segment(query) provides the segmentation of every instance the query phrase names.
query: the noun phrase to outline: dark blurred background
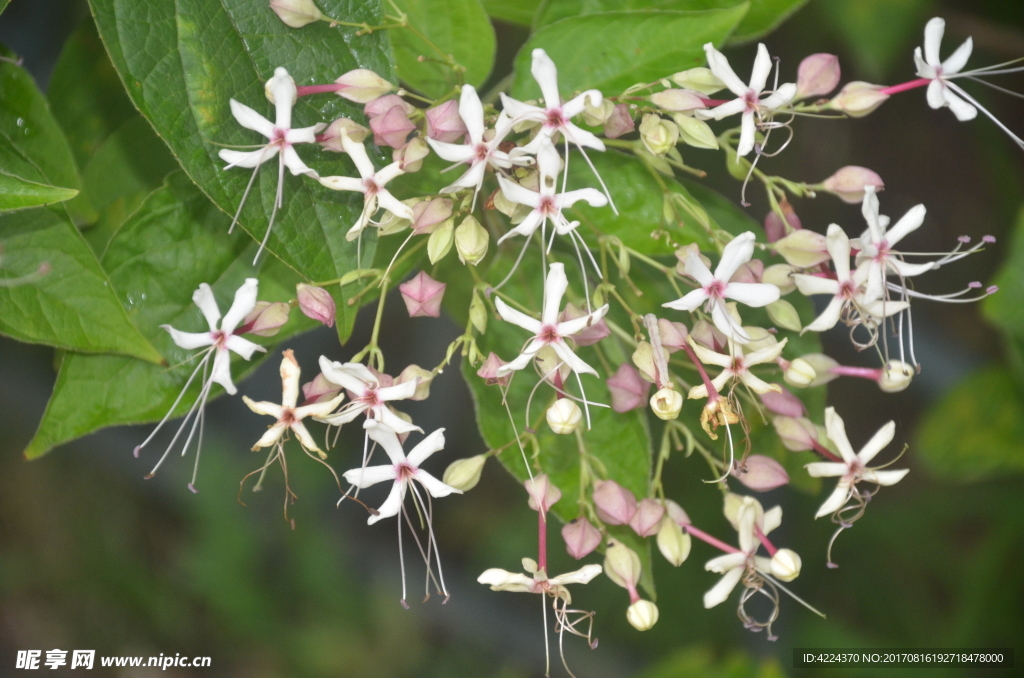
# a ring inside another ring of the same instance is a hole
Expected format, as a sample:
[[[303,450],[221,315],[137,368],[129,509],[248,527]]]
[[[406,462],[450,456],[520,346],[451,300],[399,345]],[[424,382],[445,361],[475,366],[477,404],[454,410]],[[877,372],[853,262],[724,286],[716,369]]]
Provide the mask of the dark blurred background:
[[[263,421],[236,399],[211,404],[197,496],[186,490],[193,460],[171,459],[153,480],[142,480],[153,459],[134,460],[130,450],[147,435],[144,427],[111,429],[68,445],[30,464],[20,456],[45,407],[54,379],[53,350],[0,339],[0,675],[12,675],[17,649],[96,649],[98,655],[211,655],[212,669],[170,669],[160,674],[270,677],[529,676],[543,673],[542,626],[536,597],[493,593],[474,581],[487,566],[517,570],[520,556],[533,550],[534,519],[513,479],[490,463],[477,490],[439,503],[436,525],[452,600],[443,607],[437,598],[403,611],[393,521],[366,527],[366,513],[351,503],[335,509],[336,487],[323,468],[293,453],[290,484],[300,497],[290,511],[295,531],[283,520],[281,476],[272,470],[264,492],[236,499],[238,480],[263,460],[247,450]],[[837,571],[824,568],[824,550],[832,525],[810,519],[822,498],[782,489],[761,497],[766,507],[781,502],[788,517],[778,539],[804,556],[804,572],[793,588],[829,615],[825,622],[785,598],[776,643],[742,629],[731,603],[705,612],[700,598],[718,577],[702,570],[709,552],[700,545],[678,571],[655,557],[660,623],[639,635],[625,621],[626,594],[601,577],[576,600],[597,611],[598,651],[567,638],[566,655],[579,678],[612,676],[893,675],[896,669],[793,670],[792,647],[1013,647],[1024,663],[1024,483],[1018,474],[968,482],[934,471],[915,453],[914,434],[921,417],[966,375],[985,365],[1005,365],[1001,342],[975,305],[915,304],[914,331],[923,371],[906,393],[885,395],[869,382],[845,379],[830,385],[829,398],[845,418],[856,447],[889,418],[897,421],[897,442],[912,443],[901,463],[914,471],[898,487],[882,492],[863,519],[836,543]],[[792,146],[766,168],[794,180],[820,181],[844,164],[868,165],[886,180],[882,211],[896,217],[921,201],[929,208],[925,226],[906,240],[911,250],[946,251],[961,234],[998,236],[996,245],[932,278],[930,289],[953,291],[976,279],[988,285],[1008,251],[1008,237],[1024,198],[1024,154],[984,119],[959,124],[948,110],[929,110],[922,89],[896,96],[866,119],[844,121],[800,120]],[[1024,56],[1024,4],[1018,1],[814,0],[765,41],[791,80],[801,57],[820,50],[838,53],[845,78],[892,84],[915,78],[911,55],[931,15],[948,20],[944,55],[970,33],[976,43],[972,66]],[[14,0],[0,18],[0,41],[20,54],[43,88],[64,40],[88,11],[84,1]],[[433,397],[406,409],[426,430],[446,426],[449,447],[427,466],[439,476],[449,461],[483,451],[467,390],[453,367],[433,384]],[[382,333],[388,365],[395,374],[410,362],[432,367],[459,330],[446,319],[408,319],[400,302],[389,304]],[[698,523],[728,534],[717,495],[702,485],[704,471],[695,460],[672,459],[665,485]],[[290,343],[311,377],[318,354],[345,360],[369,339],[366,313],[347,347],[339,347],[332,330],[319,330]],[[834,220],[855,233],[862,225],[859,209],[823,195],[794,205],[805,226],[822,232]],[[1010,128],[1024,134],[1024,101],[967,85]],[[738,202],[738,186],[726,176],[719,155],[692,150],[687,163],[709,169],[709,182]],[[256,401],[279,397],[278,361],[272,358],[242,387]],[[826,351],[845,364],[873,364],[873,356],[855,354],[842,330],[825,335]],[[499,68],[507,71],[526,30],[499,23]],[[914,675],[1012,675],[1013,670],[924,670]],[[553,538],[553,572],[574,566]],[[738,65],[751,62],[753,45],[728,52]],[[751,215],[760,220],[767,209],[755,191]],[[424,573],[412,561],[409,585],[414,592]],[[155,670],[123,669],[119,676],[158,675]],[[1024,78],[1003,80],[1009,88],[1024,92]],[[376,488],[365,495],[372,503],[384,497]]]

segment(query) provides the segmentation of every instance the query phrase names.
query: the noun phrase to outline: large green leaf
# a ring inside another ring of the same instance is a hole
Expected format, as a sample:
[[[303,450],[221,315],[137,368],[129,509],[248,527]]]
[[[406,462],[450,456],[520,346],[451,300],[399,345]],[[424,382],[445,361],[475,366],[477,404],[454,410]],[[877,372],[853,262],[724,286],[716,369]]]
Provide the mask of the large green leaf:
[[[110,425],[150,422],[161,418],[170,408],[194,367],[190,352],[177,347],[160,325],[169,324],[185,331],[203,331],[207,324],[191,300],[191,293],[201,282],[211,283],[223,313],[243,279],[257,274],[251,265],[254,246],[247,240],[229,237],[226,231],[230,219],[216,208],[182,174],[172,174],[166,186],[153,193],[112,239],[103,261],[137,325],[162,350],[170,366],[157,366],[124,357],[67,354],[61,363],[57,383],[38,430],[25,452],[27,458],[37,458],[56,446]],[[295,274],[274,259],[267,259],[259,272],[261,300],[283,301],[294,297]],[[271,346],[300,330],[309,328],[312,322],[295,312],[280,335],[258,342]],[[264,354],[256,354],[248,364],[235,358],[234,377],[236,381],[255,367]],[[183,415],[199,391],[195,384],[176,412]]]
[[[263,87],[278,66],[287,68],[299,85],[330,82],[353,68],[369,68],[394,82],[387,31],[357,37],[355,27],[334,27],[322,22],[294,30],[283,24],[266,3],[247,0],[225,0],[215,3],[198,0],[95,0],[91,3],[99,32],[133,102],[165,141],[186,172],[220,209],[234,214],[252,174],[240,168],[226,171],[216,152],[225,144],[251,145],[266,142],[256,133],[242,128],[230,114],[229,99],[234,98],[260,112],[270,114]],[[345,234],[362,210],[361,194],[330,191],[309,178],[285,174],[284,206],[278,213],[267,248],[309,281],[335,280],[356,266],[356,243],[345,240]],[[239,222],[253,237],[262,241],[272,212],[278,181],[276,162],[258,172]],[[294,109],[294,127],[307,126],[344,116],[362,118],[359,107],[330,93],[301,98]],[[332,0],[318,3],[324,14],[350,22],[379,25],[383,19],[379,1]],[[322,175],[356,175],[348,157],[305,145],[297,150],[307,164]],[[334,291],[338,302],[338,333],[343,342],[351,331],[356,309],[347,305],[345,295],[352,287]],[[361,246],[365,262],[372,259],[374,237],[365,235]]]
[[[566,19],[543,27],[534,34],[517,56],[512,94],[521,99],[536,98],[541,94],[530,72],[533,48],[544,48],[558,66],[560,88],[563,94],[595,87],[612,96],[636,83],[648,82],[705,62],[703,46],[708,41],[720,46],[746,14],[748,2],[731,8],[691,12],[649,10],[604,12]]]
[[[447,64],[437,62],[451,56],[458,65],[465,68],[463,79],[467,83],[478,87],[486,80],[493,66],[496,47],[494,31],[480,0],[396,0],[396,4],[407,14],[411,29],[396,29],[391,32],[397,63],[399,77],[411,87],[438,98],[451,91],[459,81],[454,70]]]
[[[1024,399],[1011,374],[1002,368],[990,367],[969,376],[928,412],[918,431],[915,452],[933,472],[951,481],[966,482],[1007,473],[1024,471]]]
[[[0,211],[7,211],[39,206],[65,201],[77,195],[79,191],[72,189],[52,186],[27,180],[0,169]]]
[[[741,4],[739,0],[549,0],[536,15],[534,21],[535,29],[565,18],[608,11],[643,10],[655,9],[660,10],[689,11],[728,8]],[[739,24],[730,39],[733,43],[751,40],[769,32],[804,4],[808,0],[750,0],[747,14]]]
[[[544,4],[544,0],[482,0],[482,4],[488,15],[495,19],[526,26],[530,26],[539,7]]]

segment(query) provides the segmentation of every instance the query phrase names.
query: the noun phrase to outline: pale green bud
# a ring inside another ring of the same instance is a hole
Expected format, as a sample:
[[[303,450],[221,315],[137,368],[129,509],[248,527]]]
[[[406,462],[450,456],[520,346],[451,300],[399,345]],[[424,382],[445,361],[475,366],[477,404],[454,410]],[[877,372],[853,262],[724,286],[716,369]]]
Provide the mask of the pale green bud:
[[[655,415],[662,420],[669,420],[676,419],[681,411],[683,404],[683,397],[680,393],[669,387],[665,387],[656,392],[650,399],[650,405]]]
[[[553,432],[557,434],[564,435],[573,433],[577,428],[582,418],[583,414],[579,406],[573,401],[567,398],[561,398],[546,410],[546,419]]]
[[[488,317],[487,309],[479,294],[474,294],[469,309],[469,317],[475,329],[482,334],[486,332]]]
[[[662,522],[656,538],[659,550],[668,562],[677,567],[685,561],[690,553],[692,542],[690,535],[684,531],[674,519],[666,517]]]
[[[679,127],[674,123],[664,119],[655,114],[646,114],[639,127],[641,139],[646,149],[655,156],[663,156],[677,144],[679,136]]]
[[[446,470],[443,477],[443,482],[451,487],[464,492],[471,490],[478,484],[488,455],[481,454],[471,457],[457,460],[451,463]]]
[[[766,310],[771,321],[780,327],[795,332],[800,332],[802,328],[800,317],[794,306],[790,302],[780,299],[767,305]]]
[[[452,221],[446,221],[436,230],[430,234],[427,246],[428,256],[432,264],[434,264],[448,254],[452,247],[454,239],[454,227]]]
[[[781,296],[785,296],[796,289],[796,285],[791,275],[799,269],[789,264],[776,264],[765,268],[762,277],[762,282],[772,284],[779,288]]]
[[[669,77],[673,82],[681,87],[697,91],[707,95],[712,94],[725,88],[725,84],[715,76],[709,68],[703,67],[698,67],[679,72]]]
[[[808,387],[812,385],[817,378],[817,373],[813,366],[803,358],[797,358],[791,362],[788,368],[784,373],[784,380],[790,385],[796,387]]]
[[[800,557],[795,551],[785,548],[777,550],[770,563],[770,569],[773,576],[782,581],[787,582],[792,581],[798,577],[801,571],[802,561]]]
[[[707,123],[694,117],[676,113],[673,118],[679,128],[681,140],[688,145],[695,147],[715,150],[719,148],[717,137]]]
[[[487,253],[489,244],[489,234],[476,218],[470,214],[455,231],[454,239],[458,255],[462,263],[475,265],[481,261]]]
[[[631,625],[639,631],[644,631],[648,630],[654,626],[658,620],[659,616],[659,612],[657,606],[652,602],[645,600],[638,600],[627,609],[627,619]]]

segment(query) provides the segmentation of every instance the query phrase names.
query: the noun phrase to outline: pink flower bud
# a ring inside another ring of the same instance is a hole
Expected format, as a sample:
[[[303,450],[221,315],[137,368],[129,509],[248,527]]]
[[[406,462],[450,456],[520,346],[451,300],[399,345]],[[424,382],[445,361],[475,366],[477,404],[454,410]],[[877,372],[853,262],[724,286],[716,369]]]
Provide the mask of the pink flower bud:
[[[666,111],[675,112],[688,111],[706,107],[704,100],[692,92],[681,89],[669,89],[652,94],[649,99],[654,105]]]
[[[241,325],[234,333],[239,334],[250,334],[267,337],[276,335],[282,326],[288,322],[291,306],[286,302],[276,302],[258,301],[254,308],[243,320]]]
[[[863,201],[866,186],[875,186],[876,192],[884,190],[884,183],[879,175],[870,169],[858,166],[845,166],[821,183],[817,188],[832,193],[848,204],[858,204]]]
[[[628,363],[623,363],[618,369],[615,375],[607,379],[606,383],[610,392],[612,409],[616,412],[621,413],[646,406],[647,402],[647,397],[651,384],[643,380],[636,369]]]
[[[406,115],[410,115],[417,109],[396,94],[388,94],[368,102],[364,107],[364,113],[368,119],[376,117],[388,113],[394,106],[399,106]]]
[[[269,6],[285,24],[292,28],[300,28],[306,25],[324,19],[323,15],[311,0],[271,0]]]
[[[835,55],[824,53],[817,53],[804,58],[798,69],[797,92],[795,99],[798,100],[810,97],[823,96],[833,91],[840,81],[840,68],[838,59]]]
[[[768,241],[773,243],[785,237],[790,230],[798,230],[802,229],[802,223],[790,204],[787,200],[780,205],[785,217],[785,222],[774,209],[768,213],[764,220],[764,224]],[[790,228],[788,231],[785,225],[787,221]]]
[[[594,344],[610,335],[610,330],[604,320],[602,319],[571,336],[578,346],[588,346]],[[570,302],[566,305],[559,319],[559,322],[576,319],[587,315],[587,313]]]
[[[658,319],[658,328],[662,347],[670,354],[685,348],[687,339],[689,332],[684,324],[670,321],[666,319]]]
[[[761,279],[764,271],[764,265],[762,261],[754,259],[741,265],[737,270],[730,280],[730,282],[747,283],[761,283]]]
[[[343,130],[351,140],[357,143],[361,143],[366,139],[371,131],[348,118],[339,118],[332,122],[319,138],[319,144],[326,150],[339,153],[345,152],[341,142],[341,134]]]
[[[547,474],[540,474],[529,480],[525,481],[524,485],[529,495],[528,505],[533,510],[539,510],[546,514],[549,511],[551,506],[561,498],[562,494],[560,490],[552,484]]]
[[[769,457],[761,455],[750,455],[743,464],[739,465],[733,469],[731,474],[735,477],[746,487],[757,492],[765,492],[789,483],[789,475],[779,462]]]
[[[303,314],[310,318],[322,323],[329,327],[334,327],[336,311],[335,303],[330,293],[322,288],[312,286],[300,283],[297,287],[297,296],[299,307]]]
[[[441,304],[446,285],[435,280],[422,270],[415,277],[400,285],[399,289],[407,307],[410,317],[424,316],[439,317]]]
[[[618,525],[629,524],[637,510],[637,502],[634,494],[614,481],[609,480],[603,481],[597,480],[592,498],[597,509],[598,517],[608,525]]]
[[[853,117],[862,117],[871,113],[886,100],[890,97],[881,91],[883,87],[860,81],[854,81],[846,84],[839,94],[830,101],[830,107]]]
[[[648,497],[640,501],[637,509],[629,523],[629,525],[639,536],[644,537],[652,536],[657,533],[662,519],[665,514],[665,507],[657,501]]]
[[[689,334],[695,342],[715,352],[723,353],[727,343],[727,339],[725,335],[710,323],[705,320],[701,320],[694,324]]]
[[[427,136],[438,141],[449,143],[456,143],[467,134],[467,128],[459,114],[457,100],[449,100],[437,106],[425,110]]]
[[[344,74],[334,82],[342,87],[337,91],[338,95],[351,101],[365,104],[395,89],[394,85],[385,80],[369,69],[355,69]]]
[[[758,395],[768,411],[774,414],[790,417],[802,417],[806,415],[806,409],[802,401],[786,388],[780,386],[781,392],[770,391]]]
[[[564,526],[561,532],[568,554],[576,559],[580,559],[594,551],[601,542],[601,533],[588,521],[586,517],[580,516]]]
[[[339,386],[331,382],[321,373],[312,381],[302,385],[302,390],[305,401],[303,405],[311,404],[330,400],[337,396],[341,390]]]
[[[422,160],[428,156],[430,152],[429,146],[420,136],[414,136],[403,148],[395,149],[392,153],[392,158],[393,162],[398,162],[400,169],[408,173],[418,172],[422,167]]]
[[[681,527],[692,524],[685,510],[676,502],[672,500],[666,500],[667,512],[668,517],[675,522]]]
[[[798,452],[812,449],[817,439],[817,430],[812,421],[803,417],[792,417],[778,416],[773,418],[772,422],[778,436],[785,447],[791,451]]]
[[[452,216],[453,200],[438,197],[428,201],[424,200],[416,204],[413,208],[413,216],[412,228],[417,235],[432,233],[441,224]]]
[[[405,147],[409,134],[416,128],[401,106],[394,106],[385,113],[371,118],[369,123],[374,135],[374,143],[380,146],[388,146],[398,149]]]
[[[610,139],[614,139],[631,132],[635,130],[635,124],[633,119],[626,104],[617,104],[611,115],[605,123],[603,128],[604,136]]]
[[[493,385],[498,384],[503,386],[508,384],[510,377],[508,374],[500,377],[497,374],[498,369],[508,363],[499,357],[494,352],[490,352],[480,369],[477,371],[477,375],[484,379],[487,385]]]

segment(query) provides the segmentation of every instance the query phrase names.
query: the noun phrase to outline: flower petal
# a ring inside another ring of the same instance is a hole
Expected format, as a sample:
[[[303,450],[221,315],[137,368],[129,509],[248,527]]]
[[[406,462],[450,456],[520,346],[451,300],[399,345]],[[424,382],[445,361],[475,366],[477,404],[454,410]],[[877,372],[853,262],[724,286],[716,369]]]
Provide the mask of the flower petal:
[[[397,465],[406,461],[406,456],[403,449],[402,444],[398,437],[397,433],[384,424],[379,423],[373,419],[367,419],[364,423],[364,429],[371,440],[379,444],[384,450],[393,464]]]
[[[284,409],[281,405],[265,401],[258,402],[254,401],[247,396],[243,396],[241,400],[255,413],[274,417],[276,419],[280,419]]]
[[[255,307],[258,293],[258,280],[254,278],[248,278],[236,291],[232,305],[221,322],[220,329],[227,333],[231,333],[238,325]]]
[[[693,312],[695,310],[708,299],[708,295],[703,288],[698,288],[688,293],[681,298],[671,302],[664,303],[662,306],[676,310]]]
[[[463,492],[444,483],[422,469],[418,469],[414,474],[415,479],[419,482],[430,495],[436,498],[447,496],[453,493],[462,494]]]
[[[407,457],[408,462],[414,466],[420,466],[424,460],[434,453],[443,449],[445,444],[444,429],[442,428],[434,431],[414,447],[410,452]]]
[[[746,344],[750,342],[751,338],[741,325],[737,323],[729,312],[725,304],[720,300],[715,300],[711,307],[712,320],[716,327],[728,337],[737,343],[742,344]]]
[[[568,281],[564,269],[564,264],[557,262],[550,264],[548,274],[544,284],[544,297],[542,306],[541,323],[545,325],[557,325],[561,301],[568,287]]]
[[[758,94],[763,91],[772,68],[772,61],[767,49],[763,43],[759,43],[756,57],[753,65],[749,87],[753,91]]]
[[[470,85],[463,85],[459,105],[459,114],[467,129],[472,145],[482,142],[485,130],[483,107],[475,88]]]
[[[794,83],[787,83],[782,85],[773,93],[759,102],[759,106],[763,109],[774,110],[778,109],[792,101],[797,93],[797,85]]]
[[[161,325],[160,327],[168,332],[171,336],[175,344],[181,348],[188,350],[213,345],[213,339],[209,332],[195,333],[183,332],[176,329],[169,325]]]
[[[220,158],[229,163],[224,169],[230,169],[234,167],[254,168],[275,157],[279,150],[279,146],[268,146],[252,151],[239,151],[228,149],[221,149],[218,153]]]
[[[721,574],[737,568],[742,568],[745,564],[747,558],[747,554],[739,552],[733,552],[713,558],[705,564],[705,570]]]
[[[943,82],[938,79],[934,79],[929,84],[926,91],[926,96],[929,106],[934,109],[938,109],[946,105],[946,102],[943,93],[945,86]]]
[[[566,345],[564,341],[559,340],[550,344],[555,353],[574,371],[578,374],[591,374],[598,377],[598,374],[596,370],[580,358]]]
[[[282,161],[293,176],[302,175],[308,176],[314,179],[319,179],[318,173],[307,166],[302,160],[293,147],[289,145],[284,150],[281,155]]]
[[[378,509],[378,515],[371,515],[366,523],[371,525],[383,519],[397,515],[401,507],[402,501],[404,499],[405,483],[396,481],[384,503]]]
[[[780,299],[780,289],[771,283],[743,283],[733,282],[727,284],[724,293],[725,297],[739,302],[751,307],[762,307]]]
[[[743,112],[741,120],[741,132],[736,151],[738,157],[743,157],[750,153],[754,148],[755,144],[755,140],[756,125],[753,112]]]
[[[541,332],[542,324],[541,322],[509,306],[501,298],[495,298],[495,305],[498,312],[502,319],[529,331],[535,336]]]
[[[325,456],[317,445],[315,441],[310,434],[302,421],[295,421],[290,426],[301,446],[308,451],[320,453],[322,457]]]
[[[581,128],[570,122],[565,122],[562,127],[562,132],[568,140],[578,146],[591,148],[602,152],[606,150],[605,144],[594,134]]]
[[[368,156],[363,143],[355,142],[342,130],[341,137],[342,146],[355,165],[362,179],[372,178],[375,173],[374,167]]]
[[[543,49],[538,48],[533,50],[532,57],[531,73],[540,87],[546,109],[560,107],[562,103],[558,89],[557,68],[553,62]]]
[[[577,202],[581,200],[585,201],[590,205],[594,207],[601,207],[607,205],[608,201],[606,196],[601,192],[592,188],[583,188],[559,194],[556,198],[556,202],[559,208],[569,208]]]
[[[252,450],[254,451],[271,446],[278,442],[287,428],[286,424],[276,423],[267,429],[267,430],[256,443],[252,446]]]
[[[804,328],[804,331],[823,332],[834,327],[839,320],[846,302],[842,297],[835,296],[829,303],[820,315],[812,322]]]
[[[703,601],[704,607],[707,609],[714,607],[728,599],[729,596],[739,581],[744,571],[742,568],[737,567],[729,571],[709,590],[704,594]]]
[[[882,470],[868,469],[861,475],[861,479],[870,482],[885,486],[890,486],[898,482],[909,473],[909,469],[893,470]]]
[[[231,111],[237,122],[246,128],[258,132],[270,140],[274,136],[274,124],[253,109],[233,99],[229,99],[229,103]]]
[[[886,242],[892,247],[907,235],[920,227],[923,223],[926,213],[926,208],[922,203],[913,207],[904,214],[897,223],[887,230],[885,237]]]
[[[245,360],[249,360],[255,351],[266,352],[266,348],[237,335],[232,335],[225,341],[225,347],[231,351],[239,355]]]
[[[835,444],[843,459],[848,464],[852,464],[856,460],[856,456],[848,439],[845,429],[845,425],[843,419],[838,415],[833,407],[828,407],[825,411],[825,421],[828,438]]]
[[[723,282],[728,282],[740,266],[748,262],[753,255],[755,239],[753,232],[747,231],[735,237],[724,247],[721,259],[715,270],[714,277]]]
[[[943,95],[945,102],[952,111],[959,121],[968,121],[974,119],[977,115],[977,109],[971,104],[965,101],[951,90],[952,89],[948,87],[943,90]]]
[[[588,564],[579,569],[553,577],[548,581],[555,586],[562,586],[570,584],[586,584],[602,573],[603,569],[601,565],[597,564]]]
[[[729,63],[726,57],[714,48],[713,44],[709,42],[704,45],[704,49],[706,53],[708,64],[714,75],[725,84],[728,89],[738,96],[743,97],[746,93],[748,89],[747,85],[738,78]]]
[[[840,462],[813,462],[805,465],[805,468],[811,477],[838,477],[846,474],[849,467],[847,464]]]
[[[861,449],[857,456],[861,463],[866,466],[883,449],[891,443],[894,437],[895,429],[895,425],[894,421],[890,421],[878,430],[872,437]]]
[[[324,186],[330,189],[340,191],[351,191],[365,193],[366,188],[362,180],[356,178],[344,176],[328,176],[324,177],[319,177],[319,182]]]
[[[943,75],[947,76],[955,74],[962,70],[970,56],[973,48],[973,42],[970,36],[954,51],[952,55],[942,62],[942,67]]]
[[[941,62],[939,54],[941,42],[944,33],[945,23],[943,19],[939,17],[935,17],[926,24],[924,42],[924,50],[926,62],[933,66],[939,66]]]
[[[475,153],[474,145],[455,144],[437,141],[428,137],[426,141],[438,156],[449,162],[462,163],[474,158]]]
[[[210,381],[221,385],[229,395],[236,395],[237,389],[233,383],[231,378],[230,367],[230,354],[228,350],[222,349],[217,349],[211,370]]]
[[[801,293],[806,296],[819,295],[823,294],[834,295],[838,294],[840,287],[838,280],[811,275],[794,273],[790,276]]]
[[[193,302],[199,307],[207,321],[210,331],[218,329],[217,324],[221,317],[220,311],[211,288],[207,283],[201,283],[192,296]]]
[[[396,477],[395,467],[392,465],[379,465],[365,468],[357,468],[346,471],[343,476],[347,482],[359,488],[366,488],[381,482],[390,481],[394,481]]]
[[[816,519],[824,516],[833,514],[844,506],[850,497],[851,492],[850,481],[844,477],[840,479],[835,489],[821,506],[815,516]]]
[[[512,202],[525,205],[535,209],[540,205],[540,194],[525,188],[499,175],[498,178],[502,192],[506,199]]]

